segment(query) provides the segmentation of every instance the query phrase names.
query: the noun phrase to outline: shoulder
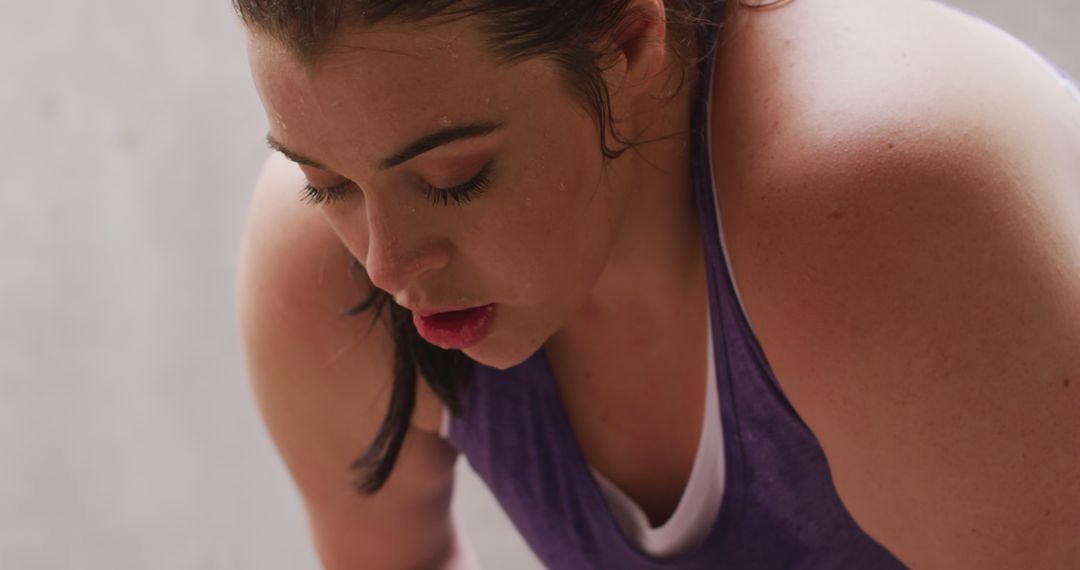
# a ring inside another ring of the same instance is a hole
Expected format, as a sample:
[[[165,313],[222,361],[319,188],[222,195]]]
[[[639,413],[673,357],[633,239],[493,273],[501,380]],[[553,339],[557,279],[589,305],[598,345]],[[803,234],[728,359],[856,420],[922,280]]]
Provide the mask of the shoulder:
[[[1010,242],[1014,248],[1050,247],[1046,235],[1056,231],[1065,242],[1073,241],[1080,178],[1080,106],[1031,55],[999,33],[985,34],[983,26],[935,3],[894,0],[800,0],[777,10],[751,13],[736,19],[719,57],[713,105],[713,154],[718,200],[734,263],[746,273],[794,252],[774,250],[784,240],[825,248],[838,260],[841,246],[854,255],[879,255],[864,238],[873,235],[895,242],[889,251],[953,243],[976,234],[1011,227]]]
[[[1080,105],[1027,53],[998,35],[984,36],[982,27],[935,3],[888,0],[800,0],[778,10],[752,13],[737,19],[721,53],[714,92],[713,153],[718,203],[737,278],[751,280],[797,278],[797,271],[821,271],[827,262],[850,274],[882,265],[887,254],[920,257],[958,247],[998,248],[1031,256],[1025,263],[1043,263],[1042,270],[1074,258],[1080,210]],[[957,268],[978,259],[978,251],[958,260]]]
[[[866,223],[883,223],[874,230],[925,231],[951,214],[957,216],[952,232],[970,224],[973,231],[1027,219],[1017,238],[1026,242],[1042,240],[1032,223],[1036,219],[1064,231],[1077,223],[1073,214],[1080,174],[1080,106],[1030,53],[1008,38],[936,3],[901,0],[800,0],[777,10],[737,16],[718,60],[713,106],[713,160],[726,236],[749,266],[761,261],[740,246],[776,238],[799,223],[800,238],[850,238],[841,232],[869,230]],[[1060,218],[1042,220],[1051,211]]]
[[[393,343],[385,324],[367,315],[344,316],[343,311],[358,304],[369,295],[373,287],[362,271],[352,268],[352,256],[326,222],[319,210],[301,203],[299,191],[304,185],[303,173],[285,158],[274,152],[261,172],[250,205],[237,279],[237,300],[249,363],[275,369],[298,367],[296,378],[310,378],[310,389],[334,389],[337,401],[368,401],[387,390],[392,378]],[[437,432],[443,414],[437,397],[420,381],[414,425],[428,432]]]
[[[785,392],[823,445],[841,498],[860,524],[910,565],[936,567],[1052,567],[1080,557],[1080,485],[1076,480],[1080,439],[1080,223],[1080,120],[1054,78],[1016,51],[926,2],[802,0],[743,25],[744,37],[733,39],[722,78],[742,85],[717,86],[719,109],[714,127],[717,191],[733,271],[754,329]],[[981,63],[990,52],[993,68]]]
[[[253,198],[238,275],[238,302],[251,388],[264,426],[303,498],[317,555],[328,568],[387,567],[418,567],[418,560],[430,561],[446,552],[449,505],[456,451],[423,421],[423,392],[418,392],[418,407],[386,484],[375,495],[365,496],[356,493],[357,473],[352,467],[375,438],[389,405],[392,374],[392,340],[385,327],[364,317],[343,317],[340,310],[354,305],[369,291],[370,285],[350,269],[350,256],[324,224],[318,211],[303,205],[297,198],[303,180],[295,168],[275,154],[264,169]]]
[[[716,69],[713,129],[722,151],[716,158],[729,167],[763,164],[769,167],[804,167],[806,149],[862,159],[874,137],[921,137],[920,146],[942,142],[951,146],[966,134],[972,142],[1012,143],[1007,150],[1030,154],[1032,145],[1046,146],[1067,140],[1072,152],[1067,158],[1076,159],[1077,132],[1080,128],[1080,107],[1033,52],[1005,34],[959,12],[933,2],[902,0],[799,0],[779,9],[764,11],[735,10],[726,27]],[[1069,145],[1057,144],[1060,155]]]

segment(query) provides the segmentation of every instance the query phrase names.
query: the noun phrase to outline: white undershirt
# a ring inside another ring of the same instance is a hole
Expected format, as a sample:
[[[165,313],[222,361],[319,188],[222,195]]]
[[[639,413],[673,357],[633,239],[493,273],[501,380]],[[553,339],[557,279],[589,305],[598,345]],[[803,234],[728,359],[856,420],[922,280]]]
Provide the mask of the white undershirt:
[[[723,452],[723,438],[710,323],[707,339],[707,358],[706,393],[702,426],[697,452],[692,471],[680,501],[671,517],[659,527],[652,527],[642,509],[628,496],[596,470],[589,466],[618,525],[628,540],[644,552],[657,558],[673,557],[692,550],[703,542],[713,526],[720,508],[725,484],[725,460]]]

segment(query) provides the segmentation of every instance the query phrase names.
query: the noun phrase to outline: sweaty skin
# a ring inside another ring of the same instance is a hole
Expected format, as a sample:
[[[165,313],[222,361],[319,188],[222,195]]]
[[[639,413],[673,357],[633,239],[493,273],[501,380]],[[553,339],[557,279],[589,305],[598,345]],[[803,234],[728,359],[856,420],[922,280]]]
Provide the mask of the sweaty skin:
[[[912,565],[951,567],[975,560],[986,566],[1075,560],[1080,496],[1075,479],[1079,427],[1075,390],[1078,299],[1078,107],[1031,57],[922,1],[806,0],[734,21],[719,61],[714,103],[714,165],[729,257],[754,330],[792,403],[823,444],[844,503],[865,529]],[[681,495],[700,429],[699,405],[704,389],[704,287],[698,231],[687,169],[688,90],[671,94],[673,68],[645,42],[609,72],[618,126],[633,139],[657,140],[606,164],[599,153],[595,120],[562,89],[553,66],[540,60],[504,67],[492,62],[467,22],[424,33],[389,26],[352,34],[314,70],[304,69],[270,39],[252,35],[252,66],[276,141],[314,163],[298,167],[314,187],[349,186],[342,200],[319,207],[329,227],[379,286],[408,308],[498,305],[491,335],[465,353],[497,369],[515,365],[542,345],[548,350],[565,408],[587,460],[659,520]],[[440,147],[392,168],[378,166],[410,142],[439,129],[480,122],[502,125],[488,135]],[[461,185],[492,164],[492,184],[465,204],[432,205],[426,189]],[[1014,481],[1031,483],[1022,494]]]

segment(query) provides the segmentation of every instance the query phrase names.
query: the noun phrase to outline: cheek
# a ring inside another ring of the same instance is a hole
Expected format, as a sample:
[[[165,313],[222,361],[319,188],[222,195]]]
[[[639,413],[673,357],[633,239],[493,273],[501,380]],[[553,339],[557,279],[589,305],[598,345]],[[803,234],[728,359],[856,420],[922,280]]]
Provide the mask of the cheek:
[[[591,256],[596,247],[602,247],[611,231],[612,206],[611,195],[612,189],[606,186],[602,177],[602,162],[598,151],[594,157],[588,153],[595,150],[589,147],[569,156],[560,157],[559,167],[550,169],[544,196],[545,238],[553,252],[564,258],[564,262]]]
[[[608,224],[596,222],[605,218],[605,205],[600,197],[604,190],[597,187],[598,172],[590,168],[587,159],[580,155],[560,158],[557,165],[538,160],[528,169],[522,171],[521,179],[530,183],[520,185],[513,202],[499,217],[498,228],[483,241],[500,251],[488,258],[502,260],[501,267],[492,268],[505,279],[507,286],[519,288],[518,294],[530,298],[560,294],[568,289],[587,285],[604,258],[596,249],[608,240]]]

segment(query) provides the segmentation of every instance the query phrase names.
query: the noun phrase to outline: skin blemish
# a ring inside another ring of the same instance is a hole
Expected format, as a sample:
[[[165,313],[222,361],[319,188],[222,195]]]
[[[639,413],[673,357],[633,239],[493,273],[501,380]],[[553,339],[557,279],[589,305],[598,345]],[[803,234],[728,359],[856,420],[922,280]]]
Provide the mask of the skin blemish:
[[[843,218],[844,214],[841,208],[834,208],[829,212],[828,217],[831,220],[839,220]]]
[[[1067,377],[1063,379],[1063,384],[1066,389],[1069,389],[1071,385],[1071,379]]]

